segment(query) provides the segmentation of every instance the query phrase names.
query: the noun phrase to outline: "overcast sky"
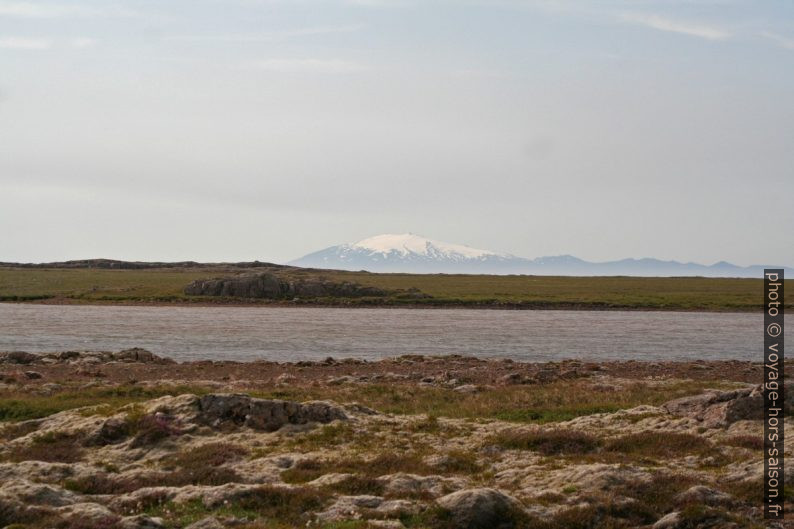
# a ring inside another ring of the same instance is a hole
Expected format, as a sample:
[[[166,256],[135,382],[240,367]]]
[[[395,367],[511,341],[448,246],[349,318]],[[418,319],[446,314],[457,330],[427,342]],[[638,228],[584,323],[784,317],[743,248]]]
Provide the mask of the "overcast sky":
[[[774,1],[333,0],[37,1],[0,0],[0,261],[44,261],[96,257],[142,260],[260,260],[283,262],[321,248],[382,233],[412,232],[436,239],[530,257],[570,253],[592,261],[644,256],[687,261],[794,265],[794,1]]]

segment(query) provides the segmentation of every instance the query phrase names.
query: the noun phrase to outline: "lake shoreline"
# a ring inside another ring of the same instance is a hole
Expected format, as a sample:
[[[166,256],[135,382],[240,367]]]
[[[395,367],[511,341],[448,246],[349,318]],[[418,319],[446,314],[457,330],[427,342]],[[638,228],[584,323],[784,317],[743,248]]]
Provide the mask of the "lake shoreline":
[[[462,310],[546,311],[612,312],[617,311],[646,312],[657,312],[750,314],[763,312],[763,306],[753,307],[705,307],[701,308],[623,305],[588,303],[545,303],[523,302],[516,303],[500,302],[488,303],[478,302],[461,302],[399,303],[390,301],[366,302],[279,301],[227,300],[210,301],[205,299],[194,301],[181,299],[172,301],[152,300],[87,300],[63,298],[17,300],[1,299],[0,303],[12,304],[68,306],[119,306],[142,307],[232,307],[249,308],[253,307],[270,308],[336,308],[361,309]],[[785,309],[794,309],[787,304]]]

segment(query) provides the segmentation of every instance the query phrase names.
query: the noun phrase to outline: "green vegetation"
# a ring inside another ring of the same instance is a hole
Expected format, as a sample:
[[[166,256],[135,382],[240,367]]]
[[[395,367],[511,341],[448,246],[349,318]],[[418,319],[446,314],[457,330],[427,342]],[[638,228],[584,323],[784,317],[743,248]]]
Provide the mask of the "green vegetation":
[[[16,446],[5,455],[5,460],[13,462],[18,462],[30,460],[50,462],[69,463],[73,463],[81,460],[84,451],[78,442],[75,436],[64,434],[56,434],[52,432],[34,436],[32,444],[21,446]]]
[[[376,384],[341,386],[322,388],[305,387],[285,388],[272,391],[252,392],[254,396],[298,401],[327,399],[339,402],[356,402],[383,412],[404,415],[429,415],[428,419],[414,426],[419,431],[429,431],[438,426],[432,417],[443,417],[469,419],[497,419],[515,422],[548,423],[568,420],[581,416],[630,408],[642,404],[658,405],[672,399],[698,393],[707,388],[732,389],[736,384],[720,382],[691,380],[672,382],[662,385],[652,385],[640,382],[625,385],[611,392],[595,392],[587,382],[573,384],[569,381],[558,381],[548,384],[530,386],[508,386],[489,388],[474,394],[463,394],[442,388]]]
[[[397,295],[386,298],[331,299],[287,301],[229,299],[185,296],[183,292],[184,286],[196,279],[225,276],[263,270],[254,268],[197,267],[182,269],[171,268],[138,270],[0,268],[0,301],[31,301],[51,299],[72,303],[166,302],[181,303],[210,303],[311,304],[443,306],[503,306],[525,308],[634,309],[739,311],[760,310],[761,279],[590,277],[562,277],[420,274],[379,274],[363,272],[323,271],[283,268],[276,272],[286,278],[320,277],[337,282],[347,281],[394,291],[405,291],[414,288],[432,297],[423,299]],[[786,306],[794,307],[794,284],[787,289]]]
[[[607,442],[605,447],[606,451],[645,456],[652,456],[657,458],[672,457],[694,454],[703,456],[713,452],[713,444],[704,438],[690,433],[644,431],[620,437]]]
[[[207,392],[205,388],[186,386],[162,386],[154,388],[147,388],[132,386],[121,386],[114,388],[99,388],[75,390],[69,389],[50,395],[38,395],[26,393],[5,392],[0,394],[0,421],[21,421],[40,418],[65,410],[91,406],[96,406],[97,410],[91,410],[91,413],[103,413],[107,415],[115,413],[120,407],[130,404],[144,401],[166,395],[175,395],[187,393],[203,394]]]
[[[641,382],[625,385],[612,392],[594,392],[586,381],[579,384],[563,381],[529,387],[523,386],[506,386],[487,388],[475,394],[461,394],[444,388],[375,384],[325,387],[296,387],[250,392],[255,397],[302,401],[326,399],[344,403],[356,402],[379,411],[403,415],[428,415],[410,427],[416,433],[437,433],[444,430],[438,418],[442,417],[478,420],[496,419],[527,423],[554,423],[602,411],[615,411],[643,404],[657,405],[674,398],[695,394],[707,388],[732,389],[736,384],[722,382],[690,380],[652,386]],[[147,388],[136,386],[121,386],[113,388],[78,389],[67,387],[49,396],[19,392],[0,392],[0,421],[16,422],[44,417],[64,410],[87,407],[86,414],[112,415],[124,406],[167,395],[204,394],[211,390],[200,386],[162,386]],[[349,443],[367,443],[349,424],[328,425],[315,432],[290,441],[294,447],[302,449]],[[160,426],[151,423],[150,416],[135,406],[127,410],[128,434],[136,436],[144,446],[167,436]],[[34,431],[36,426],[25,424],[1,429],[0,438],[9,438]]]
[[[229,516],[243,520],[257,520],[256,525],[246,526],[267,529],[284,529],[305,526],[309,513],[317,510],[327,503],[330,495],[315,489],[293,488],[289,489],[264,485],[242,496],[231,505],[223,505],[213,509],[203,505],[201,501],[194,501],[178,504],[170,502],[154,505],[147,510],[147,514],[163,518],[168,528],[182,528],[209,515],[220,516]],[[325,525],[320,528],[331,529],[346,527],[351,528],[356,526]]]
[[[566,454],[581,454],[595,451],[601,444],[599,439],[592,435],[577,430],[557,429],[550,430],[526,431],[515,430],[502,432],[494,436],[491,441],[497,445],[508,449],[531,450],[536,451],[548,456]]]

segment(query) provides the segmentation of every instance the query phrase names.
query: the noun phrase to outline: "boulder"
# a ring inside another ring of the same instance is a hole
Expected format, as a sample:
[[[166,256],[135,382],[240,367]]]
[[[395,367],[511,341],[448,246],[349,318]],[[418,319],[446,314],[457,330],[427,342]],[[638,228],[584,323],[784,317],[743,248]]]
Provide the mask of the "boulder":
[[[439,498],[436,503],[449,513],[453,526],[460,529],[508,529],[514,527],[524,511],[520,503],[514,498],[492,488],[478,488],[458,491]]]
[[[722,428],[740,420],[759,420],[763,418],[763,394],[760,386],[753,388],[746,388],[730,391],[711,391],[698,395],[676,399],[663,404],[662,408],[669,413],[681,417],[689,417],[701,422],[705,428]]]
[[[59,507],[74,504],[77,500],[77,495],[74,493],[57,486],[32,482],[25,479],[8,480],[3,483],[2,492],[2,496],[21,502],[26,505],[33,505]]]
[[[676,502],[680,504],[690,504],[714,506],[724,505],[729,503],[733,500],[730,495],[703,485],[695,485],[675,497]]]
[[[315,402],[299,403],[291,401],[261,399],[253,398],[243,394],[210,394],[201,397],[198,402],[199,410],[198,421],[216,427],[226,424],[243,425],[257,430],[274,431],[287,424],[304,424],[310,422],[328,423],[334,420],[344,420],[348,418],[341,408],[325,402]]]
[[[151,517],[144,515],[136,515],[122,518],[122,519],[118,524],[118,529],[165,529],[162,519],[155,517]]]
[[[126,349],[116,353],[112,353],[112,359],[116,361],[136,363],[156,363],[160,364],[169,363],[174,363],[174,361],[166,358],[160,357],[143,348],[134,347],[130,349]]]
[[[124,419],[117,417],[110,417],[104,421],[98,430],[97,430],[86,439],[85,443],[88,447],[92,445],[103,446],[113,444],[123,441],[130,433],[130,426]]]
[[[40,359],[39,355],[21,351],[16,351],[12,352],[2,353],[0,356],[0,362],[5,363],[26,365],[34,363]]]
[[[653,524],[652,529],[674,529],[678,527],[682,522],[681,515],[677,512],[671,512],[661,518]]]

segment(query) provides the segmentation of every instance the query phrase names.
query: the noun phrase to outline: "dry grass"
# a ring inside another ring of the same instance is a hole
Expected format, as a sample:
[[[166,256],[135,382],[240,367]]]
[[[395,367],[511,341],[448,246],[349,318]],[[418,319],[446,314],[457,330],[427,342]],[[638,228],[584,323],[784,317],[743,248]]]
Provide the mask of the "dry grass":
[[[254,392],[253,396],[301,401],[319,399],[340,402],[356,402],[379,411],[401,415],[427,415],[428,419],[411,426],[412,431],[432,431],[439,426],[435,421],[439,417],[468,419],[485,418],[517,422],[546,423],[564,421],[589,414],[614,412],[643,404],[658,405],[672,399],[699,393],[707,388],[728,389],[736,385],[715,381],[682,381],[661,385],[651,385],[641,382],[626,384],[612,392],[595,392],[586,378],[573,381],[556,381],[548,384],[527,386],[500,386],[472,394],[461,394],[445,388],[427,387],[399,384],[361,384],[321,388],[303,387]]]
[[[500,432],[489,439],[489,443],[508,449],[527,450],[536,451],[546,456],[591,453],[600,448],[601,442],[597,437],[580,431],[565,429],[551,429],[549,430],[511,430]]]
[[[74,463],[79,461],[83,458],[84,450],[81,445],[80,439],[76,436],[60,433],[49,432],[34,436],[29,444],[18,444],[9,449],[5,455],[5,459],[12,462],[18,462],[31,460],[38,461],[68,463]]]
[[[737,435],[729,437],[720,441],[720,444],[754,450],[763,450],[764,444],[763,436],[759,435],[748,435]]]
[[[643,431],[608,440],[604,445],[604,450],[608,452],[617,452],[625,454],[659,458],[678,457],[688,455],[698,455],[705,456],[716,453],[713,444],[705,438],[696,435],[685,433],[650,431]]]

